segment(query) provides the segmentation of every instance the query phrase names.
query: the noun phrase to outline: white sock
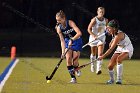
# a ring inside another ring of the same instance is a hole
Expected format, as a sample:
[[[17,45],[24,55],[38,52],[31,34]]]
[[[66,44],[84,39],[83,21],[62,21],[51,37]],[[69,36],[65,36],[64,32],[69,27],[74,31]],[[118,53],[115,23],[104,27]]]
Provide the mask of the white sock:
[[[93,63],[90,64],[93,65],[94,65],[94,60],[96,59],[96,56],[93,56],[91,53],[90,57],[90,61],[93,62]]]
[[[97,66],[96,71],[99,72],[97,71],[101,70],[102,62],[102,60],[97,60]]]
[[[121,80],[122,78],[123,68],[123,64],[117,64],[117,80]]]
[[[114,70],[109,70],[110,80],[114,81]]]

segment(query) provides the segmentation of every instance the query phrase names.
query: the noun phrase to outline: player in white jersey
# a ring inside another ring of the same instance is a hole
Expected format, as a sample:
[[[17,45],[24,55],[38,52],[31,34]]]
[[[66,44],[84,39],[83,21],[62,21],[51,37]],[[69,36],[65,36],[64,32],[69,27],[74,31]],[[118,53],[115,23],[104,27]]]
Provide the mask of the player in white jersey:
[[[97,42],[94,42],[90,44],[91,50],[90,61],[94,63],[91,64],[91,72],[94,72],[95,67],[95,63],[94,61],[96,58],[97,53],[98,55],[98,57],[102,55],[104,48],[105,40],[106,36],[104,35],[103,34],[100,38],[96,38],[99,36],[104,33],[105,33],[107,22],[108,24],[108,19],[104,18],[105,10],[103,7],[98,7],[97,12],[97,16],[91,19],[91,21],[88,27],[88,33],[90,34],[89,38],[89,42],[99,39],[98,40]],[[102,73],[101,70],[102,60],[98,60],[96,64],[96,71],[97,75],[101,74]]]
[[[113,84],[115,80],[114,77],[114,69],[115,65],[117,65],[116,67],[117,73],[116,84],[122,84],[122,80],[123,68],[123,63],[122,65],[123,60],[128,59],[130,59],[132,57],[133,53],[133,46],[128,36],[123,32],[119,30],[119,25],[117,20],[111,20],[108,24],[107,26],[107,30],[109,34],[111,34],[113,38],[112,37],[112,41],[110,43],[109,48],[103,55],[98,58],[99,59],[101,60],[102,59],[109,55],[117,45],[117,48],[113,55],[112,56],[110,60],[108,65],[108,69],[110,77],[110,80],[106,82],[108,83],[106,84]]]

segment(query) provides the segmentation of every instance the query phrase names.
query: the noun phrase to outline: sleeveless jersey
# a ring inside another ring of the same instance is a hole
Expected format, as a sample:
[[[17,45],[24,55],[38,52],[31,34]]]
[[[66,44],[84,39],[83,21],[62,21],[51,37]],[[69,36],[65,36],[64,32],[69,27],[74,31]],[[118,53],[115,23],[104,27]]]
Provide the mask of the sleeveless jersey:
[[[66,27],[64,28],[61,24],[59,25],[60,29],[61,30],[63,35],[64,35],[64,38],[71,38],[75,36],[76,34],[76,33],[73,28],[72,29],[69,25],[69,20],[66,20]]]
[[[120,46],[124,47],[132,44],[130,39],[125,33],[124,39],[120,41],[117,45]],[[123,32],[119,30],[117,33]]]
[[[115,52],[115,53],[119,53],[126,52],[129,54],[129,60],[131,58],[133,54],[133,49],[134,51],[132,43],[131,42],[131,41],[128,36],[124,33],[124,39],[118,42],[117,46],[118,44],[118,46]],[[119,30],[117,33],[123,32]],[[112,38],[112,40],[113,40],[113,39]]]
[[[105,17],[103,21],[98,20],[97,16],[96,18],[95,16],[96,23],[92,28],[92,32],[96,35],[101,35],[103,32],[104,34],[104,32],[106,29],[106,22]]]
[[[68,43],[69,45],[70,38],[74,37],[76,34],[76,33],[73,28],[72,29],[69,25],[69,20],[66,20],[66,27],[65,28],[60,24],[59,23],[59,27],[65,39],[65,47],[68,48]],[[73,51],[81,51],[82,49],[82,44],[83,46],[82,39],[80,36],[78,39],[74,40],[72,45],[71,48]]]
[[[105,44],[105,40],[106,38],[105,34],[103,35],[101,35],[105,32],[106,28],[106,21],[104,17],[103,21],[98,20],[97,16],[96,18],[95,16],[96,24],[92,27],[92,31],[96,36],[100,36],[100,35],[102,36],[98,38],[98,42],[96,42],[90,43],[91,48],[92,47],[94,46],[98,46],[104,44]],[[95,39],[91,34],[89,37],[89,42],[91,42],[95,40]]]

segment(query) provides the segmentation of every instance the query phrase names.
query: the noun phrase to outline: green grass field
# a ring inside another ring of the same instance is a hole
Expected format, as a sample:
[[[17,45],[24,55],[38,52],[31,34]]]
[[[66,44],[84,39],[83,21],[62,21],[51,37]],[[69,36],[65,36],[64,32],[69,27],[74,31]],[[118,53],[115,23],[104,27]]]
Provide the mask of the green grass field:
[[[8,80],[6,82],[3,88],[2,93],[140,93],[140,71],[139,73],[140,60],[130,60],[124,61],[123,81],[123,85],[115,85],[117,84],[107,85],[105,84],[106,82],[109,78],[107,67],[108,62],[107,58],[104,62],[102,68],[102,72],[104,72],[100,75],[96,75],[95,73],[90,72],[90,66],[88,66],[82,69],[82,75],[81,77],[77,77],[78,83],[76,84],[71,84],[69,83],[70,79],[70,77],[66,67],[66,62],[64,59],[58,70],[54,76],[50,84],[47,84],[45,79],[46,75],[50,75],[52,72],[54,68],[60,59],[56,58],[29,58],[25,57],[27,58],[19,58],[19,62],[14,69]],[[0,74],[10,62],[10,58],[6,58],[2,57],[4,58],[0,58],[1,62],[0,69]],[[88,59],[80,59],[80,65],[88,62],[90,60]]]

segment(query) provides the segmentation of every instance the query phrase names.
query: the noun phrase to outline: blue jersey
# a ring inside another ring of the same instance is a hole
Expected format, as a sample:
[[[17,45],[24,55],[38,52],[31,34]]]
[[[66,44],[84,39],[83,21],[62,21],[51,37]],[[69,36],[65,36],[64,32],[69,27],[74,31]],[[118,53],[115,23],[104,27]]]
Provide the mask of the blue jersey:
[[[76,34],[76,33],[73,28],[72,29],[69,25],[69,20],[66,20],[66,27],[64,28],[60,23],[59,26],[61,31],[65,39],[65,47],[68,48],[68,43],[69,45],[70,38],[74,37]],[[83,45],[81,37],[77,38],[79,39],[74,40],[71,48],[73,51],[81,51],[82,49],[82,45]]]
[[[72,29],[69,25],[69,20],[66,20],[66,27],[64,28],[60,23],[59,27],[60,25],[60,30],[61,30],[64,36],[64,38],[71,38],[75,36],[76,34],[76,33],[73,28]]]

